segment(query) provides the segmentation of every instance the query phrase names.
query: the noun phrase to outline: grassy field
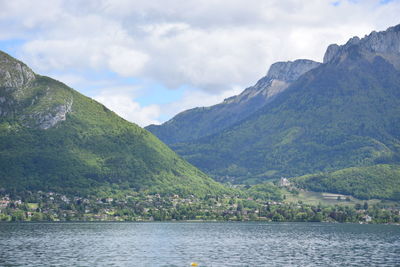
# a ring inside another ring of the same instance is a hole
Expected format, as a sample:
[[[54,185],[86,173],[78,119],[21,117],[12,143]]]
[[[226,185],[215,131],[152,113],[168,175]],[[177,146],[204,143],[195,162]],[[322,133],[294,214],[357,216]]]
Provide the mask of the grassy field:
[[[27,204],[29,209],[32,210],[36,210],[38,207],[38,203],[29,203]]]
[[[376,199],[366,200],[361,200],[348,195],[328,193],[314,192],[301,190],[298,195],[293,194],[288,191],[284,191],[285,197],[284,202],[289,203],[297,203],[301,201],[306,204],[315,205],[321,204],[324,205],[334,205],[353,206],[358,203],[362,204],[367,201],[369,205],[371,205],[382,202]],[[337,198],[340,197],[340,200]]]

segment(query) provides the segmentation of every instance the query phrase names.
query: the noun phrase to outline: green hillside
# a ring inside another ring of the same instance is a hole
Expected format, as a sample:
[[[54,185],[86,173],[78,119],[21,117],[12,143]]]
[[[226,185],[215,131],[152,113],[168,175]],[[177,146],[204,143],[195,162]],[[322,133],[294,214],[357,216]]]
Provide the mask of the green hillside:
[[[221,181],[226,181],[256,183],[283,176],[291,177],[320,172],[327,172],[355,166],[369,166],[379,164],[396,164],[400,162],[400,72],[396,67],[400,59],[399,52],[374,52],[369,44],[369,37],[360,41],[352,39],[345,45],[339,48],[336,57],[303,75],[270,103],[244,120],[219,133],[190,142],[176,144],[171,147],[190,162],[212,176]],[[376,47],[395,46],[400,32],[400,27],[395,27],[379,35],[377,39],[382,45]]]
[[[34,74],[27,66],[5,54],[0,52],[0,187],[9,190],[50,190],[74,194],[90,194],[106,188],[145,190],[161,193],[204,196],[206,194],[217,194],[228,192],[223,186],[215,182],[193,166],[184,161],[148,131],[124,120],[102,105],[93,100],[82,95],[63,84],[50,78]]]
[[[307,175],[293,179],[297,186],[314,191],[340,193],[348,194],[361,199],[369,199],[376,198],[381,199],[400,200],[400,165],[393,165],[381,164],[367,167],[355,167],[339,170],[334,172],[309,175]]]

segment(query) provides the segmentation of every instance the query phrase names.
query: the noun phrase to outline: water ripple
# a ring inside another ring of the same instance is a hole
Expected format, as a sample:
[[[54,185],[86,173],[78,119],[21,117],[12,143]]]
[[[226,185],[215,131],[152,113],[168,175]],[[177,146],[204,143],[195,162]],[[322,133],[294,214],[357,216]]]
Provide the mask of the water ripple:
[[[0,224],[0,266],[190,266],[190,262],[199,262],[199,266],[400,266],[400,226],[372,225],[304,223],[42,223],[16,224]]]

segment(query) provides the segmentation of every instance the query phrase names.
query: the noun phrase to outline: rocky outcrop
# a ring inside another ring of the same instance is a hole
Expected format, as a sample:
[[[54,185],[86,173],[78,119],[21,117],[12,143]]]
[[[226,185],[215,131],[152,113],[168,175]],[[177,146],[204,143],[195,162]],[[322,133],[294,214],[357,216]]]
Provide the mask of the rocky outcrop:
[[[73,99],[70,99],[64,104],[56,106],[52,109],[49,110],[45,112],[41,112],[31,115],[34,120],[37,127],[45,130],[55,126],[58,122],[65,121],[66,119],[66,115],[71,111],[73,102]]]
[[[380,56],[392,64],[398,69],[400,69],[400,25],[389,28],[385,31],[378,32],[374,31],[370,34],[361,39],[357,37],[351,38],[346,44],[339,46],[336,44],[330,45],[326,51],[324,58],[324,63],[337,62],[343,61],[348,55],[352,49],[356,48],[360,54],[369,59]]]
[[[329,45],[326,51],[323,59],[323,63],[327,63],[333,60],[333,59],[337,54],[340,48],[340,46],[336,44],[333,44]]]
[[[31,83],[35,79],[35,75],[33,71],[23,63],[19,61],[14,59],[8,55],[0,51],[0,87],[7,88],[12,88],[19,89],[24,87]]]
[[[258,96],[263,96],[267,102],[273,97],[282,92],[290,85],[290,83],[298,79],[302,75],[307,72],[319,66],[321,63],[310,60],[303,59],[299,59],[299,60],[283,62],[277,62],[271,65],[266,76],[259,80],[254,86],[250,87],[245,90],[240,94],[229,98],[224,101],[225,104],[233,103],[237,103],[247,101],[252,98]]]
[[[33,71],[23,63],[0,51],[0,118],[5,117],[12,114],[15,114],[15,109],[18,104],[18,99],[23,97],[26,86],[27,88],[34,81],[36,77]]]
[[[390,28],[383,32],[379,32],[373,31],[372,33],[361,40],[360,39],[360,43],[365,49],[375,53],[392,54],[400,54],[400,24]]]
[[[292,82],[298,79],[302,75],[307,72],[319,66],[321,63],[310,60],[303,59],[299,59],[299,60],[283,62],[279,62],[272,64],[267,74],[267,78],[279,80],[287,82]]]
[[[67,113],[71,111],[73,100],[72,96],[68,97],[57,95],[58,90],[54,88],[38,85],[46,79],[36,74],[28,67],[23,63],[0,51],[0,118],[17,119],[23,126],[42,129],[46,130],[54,126],[61,121],[66,120]]]

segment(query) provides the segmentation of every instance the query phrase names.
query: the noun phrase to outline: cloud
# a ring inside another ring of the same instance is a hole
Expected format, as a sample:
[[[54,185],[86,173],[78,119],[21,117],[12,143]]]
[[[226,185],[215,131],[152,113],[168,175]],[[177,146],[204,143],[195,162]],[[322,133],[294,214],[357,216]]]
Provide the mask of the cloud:
[[[123,118],[129,121],[134,122],[139,125],[143,127],[150,124],[157,124],[161,123],[157,120],[160,114],[160,110],[159,106],[155,105],[142,106],[138,103],[134,101],[134,97],[135,97],[129,89],[130,88],[109,88],[103,90],[100,94],[94,97],[95,100],[103,104],[111,110]]]
[[[108,63],[110,69],[115,72],[125,77],[134,76],[139,73],[148,60],[148,56],[141,52],[130,49],[125,47],[117,46],[111,46],[108,51],[109,58]]]
[[[15,0],[11,1],[0,0],[1,7],[0,12],[0,40],[22,39],[23,43],[16,51],[16,55],[31,66],[36,72],[48,75],[64,72],[64,77],[79,72],[114,72],[118,78],[129,77],[160,84],[173,90],[185,86],[191,88],[179,103],[175,102],[168,105],[159,105],[160,114],[171,114],[170,110],[178,110],[183,107],[204,106],[214,102],[222,96],[253,84],[266,73],[269,66],[277,61],[305,58],[321,61],[326,47],[332,43],[343,43],[353,36],[362,36],[374,30],[382,30],[399,23],[400,1],[365,0],[361,1],[345,0],[247,0],[204,0],[200,1],[190,0],[80,0],[72,1],[64,0],[44,1]],[[140,121],[156,121],[156,106],[145,107],[128,95],[118,95],[125,108],[129,106],[139,112],[145,112]],[[112,91],[113,86],[102,89],[101,95]],[[79,88],[85,92],[84,83]],[[132,114],[124,117],[133,118]]]
[[[232,88],[229,90],[221,92],[217,94],[199,90],[189,89],[185,91],[181,99],[166,104],[158,105],[164,116],[171,117],[181,112],[194,107],[205,106],[209,106],[221,103],[224,99],[240,93],[243,91],[243,88],[237,86]]]
[[[77,69],[84,70],[88,69],[99,70],[110,70],[122,76],[136,76],[141,74],[141,70],[148,60],[148,55],[144,52],[135,47],[136,43],[117,22],[89,14],[83,17],[76,17],[69,15],[64,15],[64,21],[48,31],[40,38],[30,40],[25,43],[20,51],[20,56],[27,62],[39,71],[44,72],[52,70],[60,70]]]

